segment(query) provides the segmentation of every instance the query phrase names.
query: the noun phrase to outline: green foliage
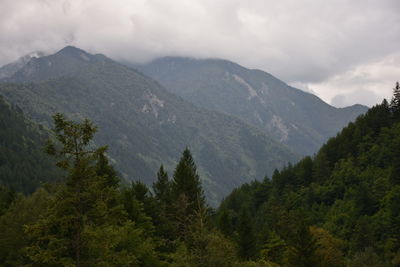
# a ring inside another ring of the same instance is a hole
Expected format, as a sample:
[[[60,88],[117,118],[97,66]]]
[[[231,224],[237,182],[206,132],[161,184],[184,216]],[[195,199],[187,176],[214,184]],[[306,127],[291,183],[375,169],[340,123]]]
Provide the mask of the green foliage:
[[[322,228],[310,227],[310,232],[314,239],[316,244],[315,254],[318,265],[322,267],[325,266],[327,267],[332,266],[332,267],[337,266],[344,266],[345,262],[345,258],[343,252],[345,242],[333,236],[329,232]]]
[[[137,228],[135,224],[128,219],[118,200],[118,185],[115,173],[108,164],[106,159],[103,155],[106,149],[105,147],[90,149],[92,139],[97,128],[88,120],[78,123],[67,120],[62,114],[55,114],[54,119],[54,131],[57,143],[50,141],[47,146],[48,153],[55,156],[59,159],[57,165],[68,173],[66,184],[58,190],[43,217],[36,222],[27,226],[25,231],[32,240],[26,248],[26,254],[33,266],[72,266],[129,266],[133,265],[154,266],[158,261],[154,251],[154,244],[143,232],[142,228]],[[140,243],[141,248],[137,248]]]
[[[33,192],[43,183],[57,180],[61,176],[61,172],[57,170],[54,166],[52,159],[48,157],[42,148],[46,136],[44,131],[38,126],[28,120],[17,106],[10,106],[0,95],[0,185],[7,186],[18,192],[22,192],[28,194]]]
[[[393,264],[399,262],[400,240],[400,192],[400,166],[400,127],[393,101],[390,106],[386,101],[372,108],[365,114],[342,130],[336,137],[329,140],[313,158],[307,157],[295,165],[289,165],[280,171],[275,171],[271,180],[258,183],[245,184],[231,193],[221,205],[217,214],[220,226],[233,225],[229,231],[233,237],[240,232],[240,224],[235,223],[235,219],[243,208],[248,209],[254,230],[259,257],[280,264],[288,264],[298,266],[344,266],[346,262],[352,266],[361,266],[370,260],[372,265]],[[278,251],[279,258],[273,251]]]
[[[285,241],[278,235],[274,232],[271,232],[269,235],[268,240],[263,246],[260,252],[260,254],[261,258],[277,263],[283,263],[286,259],[288,252],[288,247]]]
[[[53,197],[50,192],[43,188],[41,188],[28,197],[24,197],[20,195],[14,200],[8,209],[0,218],[0,263],[4,266],[21,266],[26,262],[26,258],[24,257],[25,251],[25,246],[29,245],[30,240],[29,235],[26,234],[24,230],[26,225],[36,223],[45,213],[50,204],[53,200]]]
[[[187,147],[183,152],[180,160],[178,164],[175,169],[174,173],[171,187],[172,191],[172,195],[173,201],[176,201],[184,195],[188,202],[188,211],[194,211],[199,207],[197,206],[204,207],[205,205],[205,199],[201,184],[200,178],[197,172],[197,168],[194,161],[190,151]],[[188,212],[189,215],[193,214],[193,212]]]
[[[159,170],[157,174],[157,180],[154,184],[153,182],[153,187],[152,187],[155,194],[155,198],[159,201],[159,203],[165,207],[167,204],[171,199],[171,184],[169,180],[168,175],[164,169],[163,165],[161,165]]]
[[[395,88],[393,90],[393,97],[391,101],[390,106],[394,113],[398,113],[400,109],[400,86],[399,82],[396,82]]]
[[[7,210],[16,197],[16,193],[12,188],[3,186],[0,185],[0,216],[4,214]]]
[[[256,250],[256,242],[255,235],[251,219],[250,220],[250,215],[246,208],[243,208],[239,216],[238,235],[238,237],[239,253],[242,259],[247,260],[251,259],[255,256]]]
[[[317,245],[316,241],[313,235],[312,235],[308,226],[305,222],[300,220],[295,223],[295,226],[290,235],[288,239],[288,262],[290,266],[302,266],[300,267],[314,266],[318,264],[316,253]]]
[[[183,243],[180,244],[175,254],[172,255],[173,261],[172,266],[197,266],[201,267],[206,266],[219,266],[224,267],[239,266],[239,261],[237,258],[237,251],[234,243],[226,238],[220,233],[216,231],[212,231],[210,232],[201,233],[197,232],[193,233],[193,242],[189,248]]]

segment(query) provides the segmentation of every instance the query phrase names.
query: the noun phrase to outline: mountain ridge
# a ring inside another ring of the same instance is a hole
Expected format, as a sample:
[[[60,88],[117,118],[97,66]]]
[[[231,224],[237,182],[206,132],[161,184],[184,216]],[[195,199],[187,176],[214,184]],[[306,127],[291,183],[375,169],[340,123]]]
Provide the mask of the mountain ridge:
[[[129,180],[142,180],[149,184],[154,181],[158,167],[163,163],[170,173],[176,164],[178,157],[185,147],[189,146],[193,153],[206,189],[208,199],[215,204],[234,187],[244,182],[269,175],[276,169],[299,158],[295,154],[258,129],[232,116],[199,108],[165,90],[156,81],[110,59],[97,56],[89,61],[80,56],[80,50],[68,49],[50,56],[31,61],[17,73],[0,84],[0,93],[9,101],[20,106],[24,111],[38,122],[51,126],[51,115],[57,112],[62,112],[72,119],[88,118],[98,125],[100,130],[95,141],[101,145],[110,144],[109,153],[118,170]],[[66,53],[77,52],[65,61]],[[52,66],[48,67],[48,62],[52,62]],[[35,69],[31,73],[27,69]]]
[[[356,105],[340,109],[331,106],[312,94],[290,86],[265,71],[260,70],[248,69],[228,60],[214,59],[201,59],[174,57],[163,57],[144,64],[128,64],[156,80],[171,92],[182,97],[196,105],[204,108],[238,116],[254,126],[262,129],[267,133],[272,134],[299,154],[313,154],[328,138],[333,136],[349,122],[367,110],[366,106]]]

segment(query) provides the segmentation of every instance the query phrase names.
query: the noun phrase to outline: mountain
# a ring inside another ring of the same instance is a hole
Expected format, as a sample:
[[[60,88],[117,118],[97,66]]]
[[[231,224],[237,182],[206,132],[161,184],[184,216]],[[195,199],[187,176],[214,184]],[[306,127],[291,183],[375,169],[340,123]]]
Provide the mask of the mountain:
[[[41,57],[45,55],[43,52],[34,52],[24,56],[13,62],[8,64],[1,67],[0,68],[0,79],[2,79],[10,77],[27,64],[31,59]]]
[[[44,142],[48,136],[46,131],[43,128],[26,118],[21,109],[8,103],[0,96],[0,185],[9,186],[14,190],[28,194],[34,192],[38,186],[45,182],[58,181],[62,174],[55,165],[55,162],[43,151]]]
[[[3,79],[2,82],[31,82],[48,80],[63,77],[71,77],[77,75],[82,71],[96,63],[103,62],[107,62],[108,60],[105,56],[100,54],[94,55],[88,53],[78,48],[67,46],[53,55],[49,56],[33,57],[23,65],[20,65],[20,68],[15,70],[14,74]],[[16,63],[10,63],[15,66],[16,66]],[[27,55],[23,58],[29,57]]]
[[[314,154],[328,138],[333,136],[344,127],[347,123],[366,111],[367,107],[359,105],[343,108],[336,108],[327,104],[314,95],[289,86],[268,73],[258,70],[250,70],[230,61],[215,59],[202,60],[189,58],[167,57],[158,59],[146,64],[138,65],[131,65],[138,69],[145,74],[153,78],[171,92],[200,107],[237,116],[267,133],[272,134],[279,140],[301,155]]]
[[[149,184],[155,180],[158,168],[162,162],[170,174],[182,151],[188,146],[192,152],[199,169],[208,200],[214,205],[233,188],[243,183],[272,173],[274,169],[298,158],[293,152],[261,131],[232,116],[199,108],[170,93],[153,80],[130,68],[124,66],[102,55],[93,55],[74,47],[67,47],[52,55],[32,59],[12,76],[4,80],[0,85],[0,94],[10,102],[19,106],[35,121],[47,126],[51,126],[51,115],[57,112],[62,112],[72,119],[88,118],[100,127],[95,139],[97,145],[109,144],[109,155],[117,168],[126,180],[141,180]]]

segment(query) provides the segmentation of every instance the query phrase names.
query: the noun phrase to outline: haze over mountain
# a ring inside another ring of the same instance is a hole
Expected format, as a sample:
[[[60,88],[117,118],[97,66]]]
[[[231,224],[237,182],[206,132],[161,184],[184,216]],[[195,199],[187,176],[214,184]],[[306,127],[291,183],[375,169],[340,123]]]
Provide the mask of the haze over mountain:
[[[62,112],[72,119],[88,118],[100,127],[95,139],[96,143],[101,145],[106,144],[110,146],[109,154],[117,169],[127,180],[141,180],[147,183],[154,182],[158,168],[162,162],[170,173],[178,158],[186,146],[191,149],[199,169],[208,198],[212,204],[216,203],[233,188],[243,183],[272,173],[275,168],[279,168],[288,162],[296,160],[298,156],[263,132],[232,116],[199,108],[170,93],[153,80],[102,55],[93,55],[74,47],[67,47],[52,55],[31,59],[27,64],[10,76],[2,80],[0,92],[8,101],[19,106],[32,118],[38,122],[49,126],[53,113]]]
[[[3,79],[11,76],[14,74],[24,66],[33,58],[44,56],[45,54],[41,52],[33,52],[31,53],[26,55],[22,57],[21,57],[15,61],[0,67],[0,79]]]
[[[289,86],[285,83],[268,73],[258,70],[247,69],[233,62],[216,59],[200,60],[191,58],[171,57],[164,57],[143,65],[132,65],[156,80],[171,92],[200,107],[222,112],[240,117],[249,123],[276,137],[276,139],[290,147],[299,154],[308,155],[315,153],[328,138],[334,136],[348,123],[367,110],[367,107],[359,105],[343,108],[336,108],[327,104],[314,95]]]

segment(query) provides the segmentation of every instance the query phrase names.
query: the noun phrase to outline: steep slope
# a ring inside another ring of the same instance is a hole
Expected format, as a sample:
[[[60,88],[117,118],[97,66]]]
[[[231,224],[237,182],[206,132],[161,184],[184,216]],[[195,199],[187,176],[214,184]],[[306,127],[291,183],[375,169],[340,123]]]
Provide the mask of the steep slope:
[[[55,162],[49,157],[45,153],[43,149],[44,142],[46,138],[46,132],[37,125],[27,119],[18,107],[12,106],[8,103],[0,96],[0,185],[11,186],[14,190],[26,193],[32,193],[43,182],[55,181],[62,176],[60,171],[55,166]]]
[[[111,61],[104,56],[99,54],[95,55],[90,54],[78,48],[67,46],[58,52],[50,56],[31,57],[31,59],[24,64],[15,64],[18,62],[9,64],[17,67],[14,72],[13,75],[7,77],[2,80],[4,82],[30,82],[48,80],[61,77],[70,77],[85,71],[85,68],[89,67],[94,64],[100,62],[106,62]]]
[[[155,178],[155,173],[162,162],[170,173],[177,162],[177,158],[186,146],[191,149],[201,174],[208,198],[214,204],[234,187],[252,179],[269,174],[276,168],[297,158],[291,151],[263,133],[234,117],[198,108],[169,93],[154,81],[131,69],[117,63],[101,55],[91,55],[77,48],[67,47],[56,54],[32,60],[4,83],[0,85],[0,93],[11,102],[17,104],[36,121],[50,125],[50,115],[56,112],[61,112],[74,119],[87,117],[100,127],[96,141],[101,145],[106,144],[110,146],[110,155],[113,159],[118,170],[128,179],[142,180],[150,184]]]
[[[34,52],[20,58],[14,62],[8,64],[1,67],[0,68],[0,79],[4,79],[12,76],[19,70],[27,64],[32,58],[36,58],[44,56],[44,53],[40,52]]]
[[[323,249],[327,260],[339,260],[326,266],[345,266],[339,262],[347,261],[350,266],[398,266],[400,249],[400,205],[400,106],[395,107],[383,102],[383,104],[375,106],[341,131],[335,138],[331,138],[319,151],[314,158],[306,157],[294,166],[289,166],[280,171],[275,172],[271,180],[265,179],[262,183],[258,182],[247,184],[233,191],[220,206],[219,217],[224,218],[223,225],[231,225],[232,233],[238,229],[237,219],[242,209],[250,210],[251,223],[255,228],[257,242],[261,243],[260,248],[272,248],[269,260],[282,264],[282,259],[271,255],[278,240],[283,241],[286,247],[281,247],[281,256],[291,245],[307,247],[306,239],[301,240],[293,232],[302,222],[312,226],[311,233]],[[332,241],[328,242],[318,241],[321,237]],[[365,264],[358,264],[364,260]],[[373,259],[376,263],[369,262]]]
[[[350,121],[367,110],[364,106],[358,105],[340,109],[328,105],[316,96],[291,87],[269,74],[259,70],[251,70],[229,61],[216,59],[200,60],[187,58],[168,57],[158,59],[144,65],[133,65],[138,69],[156,80],[171,92],[182,97],[200,107],[235,115],[273,135],[279,140],[301,154],[313,154],[328,138],[333,136]]]

